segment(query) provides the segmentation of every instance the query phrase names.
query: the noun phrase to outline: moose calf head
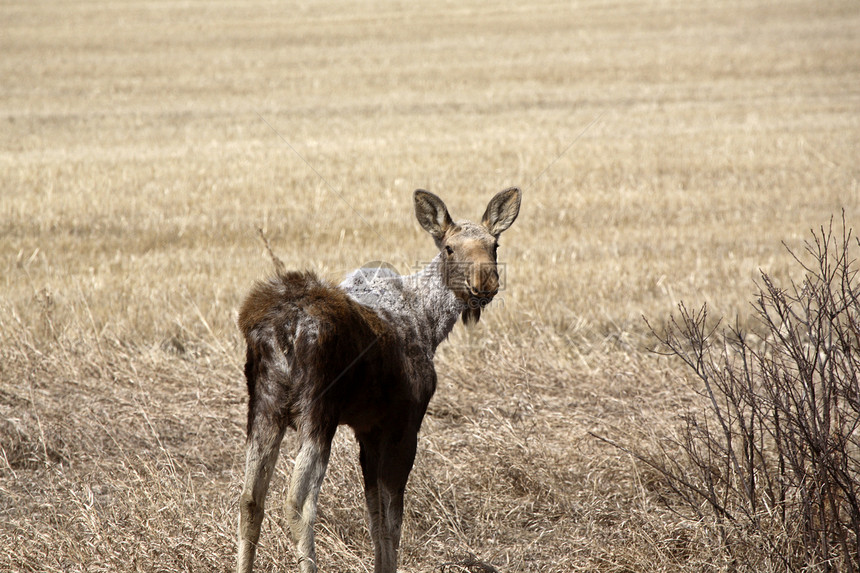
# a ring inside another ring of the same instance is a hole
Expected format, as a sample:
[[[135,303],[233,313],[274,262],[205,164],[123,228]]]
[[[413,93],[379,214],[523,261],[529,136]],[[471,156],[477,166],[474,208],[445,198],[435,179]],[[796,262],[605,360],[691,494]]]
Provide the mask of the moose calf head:
[[[443,252],[443,274],[446,284],[466,305],[462,314],[463,322],[472,323],[479,321],[482,308],[491,301],[498,291],[500,286],[497,265],[498,240],[501,233],[511,226],[520,211],[521,191],[514,187],[502,191],[495,195],[489,203],[479,224],[468,221],[454,222],[442,200],[430,192],[419,189],[414,192],[416,217],[421,225],[434,239],[438,248]]]

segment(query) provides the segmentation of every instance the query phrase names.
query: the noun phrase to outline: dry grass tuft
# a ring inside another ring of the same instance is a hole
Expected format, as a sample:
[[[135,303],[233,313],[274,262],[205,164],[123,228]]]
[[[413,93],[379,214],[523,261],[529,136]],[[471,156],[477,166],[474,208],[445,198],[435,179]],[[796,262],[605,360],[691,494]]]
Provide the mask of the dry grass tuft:
[[[525,188],[521,217],[502,240],[507,287],[473,331],[458,327],[436,357],[441,382],[421,434],[418,460],[409,485],[401,563],[403,571],[735,571],[707,528],[681,514],[661,477],[590,434],[608,436],[646,453],[662,454],[684,423],[679,414],[699,405],[681,366],[654,355],[643,315],[660,324],[681,299],[745,321],[759,268],[780,283],[794,277],[787,251],[842,208],[855,229],[858,210],[860,16],[852,2],[634,2],[399,4],[139,1],[107,2],[3,3],[0,47],[0,562],[1,571],[226,571],[233,566],[245,399],[235,309],[253,281],[271,271],[271,262],[255,233],[259,227],[288,268],[310,268],[334,280],[367,261],[386,261],[404,272],[432,256],[432,244],[412,218],[411,191],[425,187],[445,198],[455,218],[478,217],[492,193],[513,184]],[[353,439],[340,431],[322,494],[318,540],[324,571],[368,571],[371,560]],[[260,572],[293,566],[281,504],[296,445],[287,438],[273,486],[258,559]]]
[[[444,563],[440,568],[440,573],[498,573],[498,570],[492,566],[477,559],[473,555],[469,555],[455,562]]]

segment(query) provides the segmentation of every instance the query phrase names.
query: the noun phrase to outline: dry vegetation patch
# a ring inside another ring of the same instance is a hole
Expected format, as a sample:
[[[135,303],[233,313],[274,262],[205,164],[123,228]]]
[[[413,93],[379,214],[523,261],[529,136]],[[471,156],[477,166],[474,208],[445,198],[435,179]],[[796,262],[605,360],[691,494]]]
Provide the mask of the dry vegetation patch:
[[[255,230],[261,226],[287,266],[312,269],[333,280],[367,261],[387,261],[403,272],[432,257],[432,247],[413,220],[410,191],[421,186],[445,196],[455,218],[479,215],[488,192],[514,184],[525,188],[521,217],[501,244],[500,260],[507,263],[505,289],[473,332],[458,326],[437,357],[440,384],[426,420],[407,498],[402,565],[405,571],[724,571],[743,567],[726,560],[710,531],[677,511],[664,479],[589,433],[615,437],[628,447],[656,454],[683,425],[682,412],[699,407],[692,382],[678,365],[646,351],[652,344],[642,314],[659,323],[683,299],[746,322],[759,268],[778,280],[797,277],[782,242],[794,247],[841,209],[857,229],[860,143],[860,16],[853,2],[606,2],[342,3],[112,1],[7,3],[0,6],[0,425],[0,571],[223,571],[232,568],[244,429],[243,354],[234,321],[237,305],[253,281],[271,270]],[[340,432],[322,494],[318,544],[324,571],[367,571],[371,560],[353,439]],[[261,571],[283,570],[293,563],[281,507],[294,449],[288,437],[273,488],[257,564]]]

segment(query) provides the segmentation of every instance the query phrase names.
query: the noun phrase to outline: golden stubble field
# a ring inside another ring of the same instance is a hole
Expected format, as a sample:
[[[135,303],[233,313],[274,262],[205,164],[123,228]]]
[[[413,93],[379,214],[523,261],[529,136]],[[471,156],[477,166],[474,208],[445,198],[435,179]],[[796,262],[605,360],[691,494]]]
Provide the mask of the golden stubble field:
[[[420,186],[443,196],[455,217],[478,218],[491,194],[513,184],[525,189],[521,217],[503,238],[500,259],[506,263],[506,288],[475,329],[457,328],[437,357],[440,385],[425,423],[408,492],[401,563],[403,571],[480,571],[477,561],[504,571],[731,571],[709,529],[676,510],[656,474],[588,434],[594,432],[646,452],[659,449],[677,428],[681,411],[698,407],[680,365],[655,355],[643,315],[659,325],[682,300],[746,322],[759,268],[784,281],[801,277],[783,243],[795,249],[834,214],[856,227],[860,213],[860,12],[855,2],[456,2],[111,1],[2,2],[0,43],[0,571],[227,571],[232,567],[244,434],[243,352],[234,320],[242,295],[272,268],[256,232],[261,227],[287,266],[312,269],[335,281],[364,262],[387,261],[405,273],[434,255],[432,242],[414,221],[410,192]],[[323,571],[368,571],[372,561],[352,437],[340,431],[321,499],[318,544]],[[295,568],[281,507],[295,445],[288,436],[273,484],[257,562],[261,572]]]

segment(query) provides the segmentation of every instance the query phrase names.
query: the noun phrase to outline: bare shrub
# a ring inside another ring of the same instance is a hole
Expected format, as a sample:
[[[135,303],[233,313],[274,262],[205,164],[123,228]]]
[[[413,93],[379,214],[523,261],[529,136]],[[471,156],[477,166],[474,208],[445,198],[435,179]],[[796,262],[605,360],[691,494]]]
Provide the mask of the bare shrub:
[[[636,455],[663,476],[676,503],[711,530],[731,568],[758,570],[857,570],[860,566],[860,434],[860,290],[853,250],[857,245],[843,218],[841,235],[823,227],[805,244],[805,256],[792,255],[806,273],[801,282],[782,289],[763,271],[758,294],[753,304],[755,323],[761,327],[760,337],[746,332],[738,326],[725,328],[709,319],[706,306],[695,312],[680,304],[678,317],[672,317],[658,336],[662,351],[685,361],[700,383],[696,391],[704,401],[699,412],[687,412],[678,438],[658,455]]]

